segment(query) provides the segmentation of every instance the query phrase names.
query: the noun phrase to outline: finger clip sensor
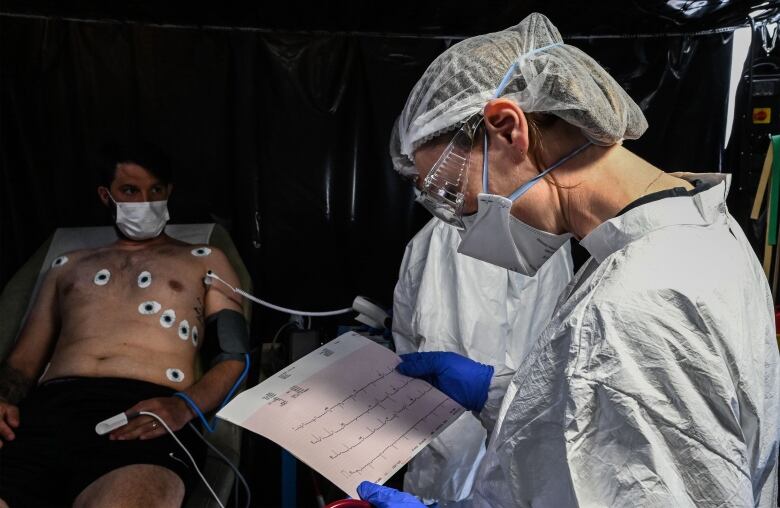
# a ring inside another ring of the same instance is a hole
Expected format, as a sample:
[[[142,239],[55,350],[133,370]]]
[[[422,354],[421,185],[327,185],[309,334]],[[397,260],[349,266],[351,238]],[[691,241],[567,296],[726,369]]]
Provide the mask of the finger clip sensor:
[[[99,435],[104,435],[114,430],[127,424],[128,423],[128,419],[125,413],[123,412],[100,422],[95,426],[95,432]]]

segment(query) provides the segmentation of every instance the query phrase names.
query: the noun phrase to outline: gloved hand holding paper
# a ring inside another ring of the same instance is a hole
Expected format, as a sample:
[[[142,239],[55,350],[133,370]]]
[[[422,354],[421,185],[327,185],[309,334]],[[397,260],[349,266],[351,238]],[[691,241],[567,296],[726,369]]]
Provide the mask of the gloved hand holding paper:
[[[351,496],[357,498],[357,485],[366,480],[381,484],[389,478],[430,442],[433,438],[463,413],[464,408],[425,381],[404,376],[395,370],[401,359],[391,351],[360,335],[350,332],[335,339],[253,388],[242,393],[218,413],[220,417],[270,439],[289,451]]]

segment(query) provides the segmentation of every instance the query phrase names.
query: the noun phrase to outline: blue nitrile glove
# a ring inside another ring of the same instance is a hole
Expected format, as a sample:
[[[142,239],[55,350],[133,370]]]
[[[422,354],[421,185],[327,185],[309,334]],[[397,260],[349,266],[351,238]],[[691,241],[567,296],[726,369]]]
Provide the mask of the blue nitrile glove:
[[[421,352],[401,355],[402,362],[397,366],[397,370],[402,374],[412,377],[424,379],[469,410],[480,412],[486,403],[491,380],[493,376],[494,368],[474,361],[456,353],[450,352]]]
[[[370,503],[376,508],[426,508],[426,506],[413,495],[366,481],[359,483],[357,490],[361,499]],[[435,508],[436,504],[431,506]]]

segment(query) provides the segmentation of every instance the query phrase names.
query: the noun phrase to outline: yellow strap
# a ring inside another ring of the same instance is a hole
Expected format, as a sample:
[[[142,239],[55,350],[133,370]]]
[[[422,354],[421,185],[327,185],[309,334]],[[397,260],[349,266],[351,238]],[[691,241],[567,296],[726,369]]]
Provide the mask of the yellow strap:
[[[750,218],[757,221],[759,218],[760,211],[766,191],[771,171],[773,159],[773,143],[770,142],[762,169],[758,188],[751,213]]]
[[[767,234],[767,240],[765,244],[764,252],[764,256],[763,267],[768,281],[769,280],[772,260],[773,247],[768,242],[768,232]]]
[[[776,301],[780,270],[780,246],[775,249],[774,270],[772,281],[771,291],[773,299]]]

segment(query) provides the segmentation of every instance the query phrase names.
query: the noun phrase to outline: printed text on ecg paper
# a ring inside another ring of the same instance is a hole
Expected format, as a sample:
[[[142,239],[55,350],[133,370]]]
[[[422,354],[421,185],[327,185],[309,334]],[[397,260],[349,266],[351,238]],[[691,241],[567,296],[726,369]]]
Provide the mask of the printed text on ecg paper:
[[[392,352],[359,335],[350,333],[339,337],[240,397],[218,415],[269,438],[288,450],[352,496],[356,497],[356,487],[363,479],[381,484],[405,464],[435,436],[463,412],[463,408],[426,382],[404,376],[394,370],[400,359]],[[239,411],[230,412],[232,404],[238,404]]]

